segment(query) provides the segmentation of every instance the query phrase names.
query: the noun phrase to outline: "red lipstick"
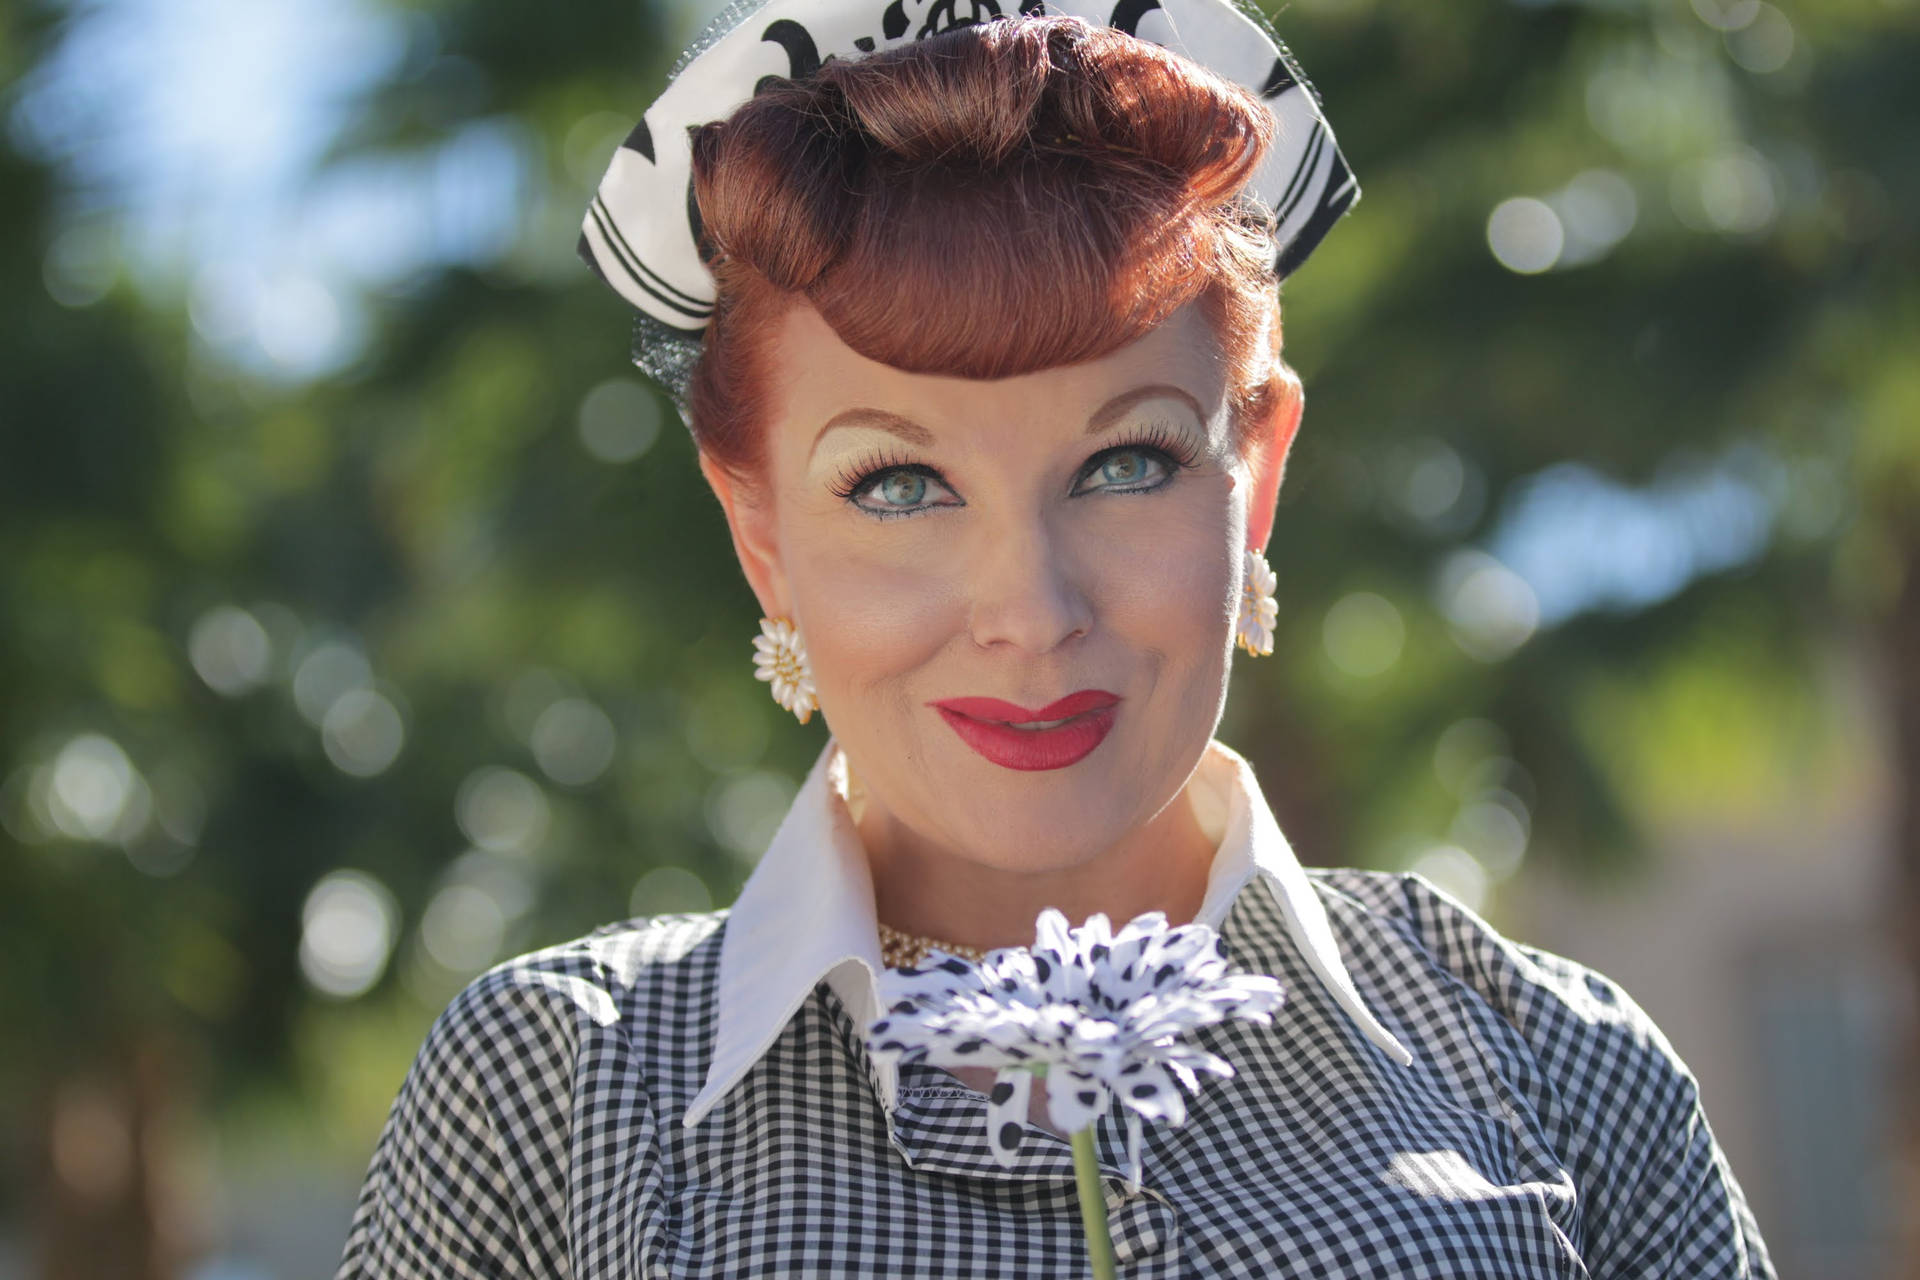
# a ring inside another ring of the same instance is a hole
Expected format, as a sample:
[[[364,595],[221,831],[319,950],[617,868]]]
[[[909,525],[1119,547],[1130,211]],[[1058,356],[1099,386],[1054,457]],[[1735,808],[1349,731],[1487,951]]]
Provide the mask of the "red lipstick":
[[[1035,771],[1062,768],[1077,762],[1096,748],[1113,726],[1120,697],[1101,689],[1080,690],[1037,709],[1028,709],[999,699],[986,697],[963,697],[930,702],[964,742],[993,763],[1016,770]]]

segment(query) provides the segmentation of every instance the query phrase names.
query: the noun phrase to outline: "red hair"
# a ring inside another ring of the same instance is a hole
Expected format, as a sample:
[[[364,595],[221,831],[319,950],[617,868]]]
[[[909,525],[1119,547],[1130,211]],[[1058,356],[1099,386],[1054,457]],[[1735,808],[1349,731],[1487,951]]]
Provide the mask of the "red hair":
[[[1157,45],[1071,17],[1016,17],[965,27],[855,61],[832,61],[804,80],[773,80],[728,118],[693,131],[693,188],[719,301],[690,384],[690,423],[700,450],[749,484],[764,475],[765,378],[759,357],[774,322],[799,298],[811,304],[850,349],[901,370],[990,380],[1100,357],[1141,336],[1198,298],[1226,357],[1232,420],[1240,437],[1291,378],[1279,361],[1279,315],[1271,233],[1263,212],[1237,201],[1271,141],[1272,116],[1250,92]]]

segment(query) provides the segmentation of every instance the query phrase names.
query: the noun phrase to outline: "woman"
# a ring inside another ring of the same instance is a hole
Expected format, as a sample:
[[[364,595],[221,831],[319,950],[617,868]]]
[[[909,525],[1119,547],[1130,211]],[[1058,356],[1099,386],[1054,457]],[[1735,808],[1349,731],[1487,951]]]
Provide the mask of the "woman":
[[[1096,1126],[1117,1253],[1129,1276],[1771,1277],[1766,1250],[1702,1114],[1692,1077],[1645,1014],[1603,976],[1508,940],[1417,876],[1300,867],[1242,758],[1215,740],[1233,648],[1269,652],[1273,579],[1263,555],[1302,399],[1280,351],[1277,278],[1299,263],[1355,193],[1296,66],[1258,28],[1217,0],[1124,3],[1113,14],[964,22],[948,0],[919,12],[782,0],[721,25],[618,155],[586,226],[586,255],[641,310],[637,359],[683,394],[701,460],[764,614],[758,673],[804,722],[818,706],[834,733],[731,912],[627,921],[505,964],[472,983],[435,1025],[393,1108],[353,1222],[341,1276],[1068,1276],[1085,1270],[1070,1156],[1035,1089],[1030,1133],[1005,1167],[982,1139],[983,1079],[924,1066],[879,1070],[861,1043],[883,963],[1027,942],[1042,907],[1123,920],[1150,909],[1220,927],[1237,965],[1280,978],[1289,995],[1272,1028],[1225,1024],[1200,1037],[1239,1071],[1200,1090],[1185,1126],[1148,1132],[1140,1184],[1124,1179],[1119,1113]]]

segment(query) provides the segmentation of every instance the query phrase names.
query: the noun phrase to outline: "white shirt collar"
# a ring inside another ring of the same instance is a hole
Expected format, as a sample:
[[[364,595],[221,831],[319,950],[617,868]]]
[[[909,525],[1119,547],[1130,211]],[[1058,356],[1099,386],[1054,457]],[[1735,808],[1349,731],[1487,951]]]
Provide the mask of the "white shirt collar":
[[[854,821],[864,796],[835,740],[830,737],[765,852],[731,910],[720,947],[717,1027],[708,1079],[687,1110],[682,1124],[694,1127],[765,1054],[818,982],[825,977],[857,1026],[879,1016],[878,975],[882,967],[870,868]],[[1366,1036],[1404,1066],[1412,1056],[1365,1008],[1344,966],[1325,912],[1304,870],[1281,833],[1246,760],[1216,739],[1208,744],[1189,789],[1197,822],[1218,847],[1197,921],[1219,929],[1242,888],[1262,872],[1296,942],[1314,972]],[[878,1078],[888,1109],[894,1104],[894,1075],[883,1067]]]

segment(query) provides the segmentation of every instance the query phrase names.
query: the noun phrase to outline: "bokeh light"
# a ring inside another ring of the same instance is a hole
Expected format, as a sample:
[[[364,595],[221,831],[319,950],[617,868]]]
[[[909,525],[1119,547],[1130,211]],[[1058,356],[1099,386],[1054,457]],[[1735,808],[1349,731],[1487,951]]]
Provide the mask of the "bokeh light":
[[[48,248],[43,264],[43,281],[49,295],[62,306],[75,309],[91,306],[103,299],[118,277],[120,269],[118,238],[112,225],[102,218],[71,226],[56,237]]]
[[[688,869],[676,866],[665,866],[652,869],[637,879],[630,896],[629,916],[646,916],[705,912],[713,907],[712,894],[705,881]]]
[[[1462,806],[1449,830],[1449,841],[1471,852],[1492,880],[1504,879],[1518,870],[1526,852],[1530,830],[1530,813],[1517,796],[1505,791],[1488,791]]]
[[[1742,28],[1752,23],[1762,7],[1761,0],[1691,0],[1691,7],[1700,20],[1709,26],[1721,31],[1730,31]]]
[[[546,795],[538,783],[521,772],[504,767],[490,766],[475,770],[460,784],[455,801],[455,819],[468,840],[481,849],[523,855],[535,853],[546,837],[550,821],[550,810]]]
[[[1751,15],[1749,19],[1726,30],[1723,39],[1729,56],[1746,71],[1760,75],[1767,75],[1784,69],[1793,58],[1797,42],[1792,22],[1782,10],[1771,4],[1760,2],[1745,8]]]
[[[1561,267],[1585,265],[1605,257],[1634,230],[1639,218],[1639,199],[1634,187],[1621,173],[1607,169],[1590,169],[1577,174],[1559,191],[1548,198],[1564,231],[1564,243],[1555,265]]]
[[[480,886],[455,882],[437,891],[429,902],[420,922],[421,941],[429,955],[446,969],[458,973],[476,973],[497,957],[505,937],[507,918],[499,903]]]
[[[118,743],[103,735],[90,733],[76,736],[60,750],[46,776],[45,811],[55,830],[69,838],[100,841],[129,839],[144,827],[150,812],[150,793],[146,783]]]
[[[1497,662],[1507,657],[1534,635],[1540,620],[1538,600],[1528,582],[1492,556],[1476,550],[1462,550],[1448,557],[1439,573],[1437,592],[1441,610],[1452,625],[1453,636],[1465,653],[1482,662]]]
[[[1380,675],[1391,668],[1400,658],[1406,638],[1406,628],[1399,609],[1384,597],[1372,592],[1354,592],[1342,597],[1328,610],[1322,627],[1325,650],[1333,665],[1347,675],[1364,679]]]
[[[368,689],[352,689],[335,699],[324,716],[321,728],[323,745],[328,758],[341,771],[357,777],[373,777],[385,771],[398,757],[405,740],[405,727],[400,711],[384,694]]]
[[[287,272],[269,281],[253,301],[253,331],[260,348],[272,363],[291,373],[304,373],[324,368],[335,359],[342,345],[344,324],[340,303],[331,289],[317,277],[301,272]]]
[[[1537,274],[1551,269],[1559,259],[1565,240],[1565,233],[1558,216],[1549,204],[1531,197],[1513,197],[1501,202],[1488,217],[1486,238],[1494,257],[1509,270],[1522,274]]]
[[[339,698],[347,692],[369,687],[372,682],[372,671],[366,659],[357,647],[340,640],[328,640],[315,645],[298,662],[292,680],[292,693],[295,704],[303,718],[316,727],[323,725],[328,712]]]
[[[706,816],[710,831],[721,846],[745,858],[756,859],[764,852],[786,813],[797,790],[791,779],[771,771],[756,770],[717,781],[708,793]]]
[[[201,615],[189,632],[188,655],[193,668],[212,690],[230,697],[242,695],[262,685],[270,677],[271,647],[267,631],[254,615],[234,605],[220,605]]]
[[[1764,232],[1774,223],[1779,207],[1778,182],[1772,162],[1751,146],[1737,146],[1718,151],[1675,170],[1670,185],[1670,200],[1678,220],[1694,230],[1749,237]]]
[[[1395,443],[1384,456],[1383,488],[1394,500],[1393,512],[1410,528],[1431,538],[1453,538],[1466,533],[1482,515],[1486,497],[1485,473],[1450,444],[1431,435],[1415,435]]]
[[[365,993],[383,974],[393,948],[398,926],[398,908],[392,893],[379,880],[364,871],[342,869],[325,874],[308,893],[303,908],[299,959],[302,975],[317,992],[338,999],[350,999]]]
[[[582,400],[578,415],[577,426],[582,445],[594,457],[606,463],[623,464],[638,459],[652,446],[660,430],[661,412],[657,397],[634,379],[622,377],[606,380],[596,385]]]
[[[532,727],[528,743],[539,766],[552,780],[567,786],[586,786],[602,776],[612,761],[617,744],[617,734],[611,719],[601,708],[581,697],[565,697],[551,703],[539,714]]]
[[[1486,870],[1472,854],[1456,845],[1444,844],[1432,847],[1415,858],[1409,869],[1423,876],[1471,910],[1478,912],[1486,905],[1490,884]]]

